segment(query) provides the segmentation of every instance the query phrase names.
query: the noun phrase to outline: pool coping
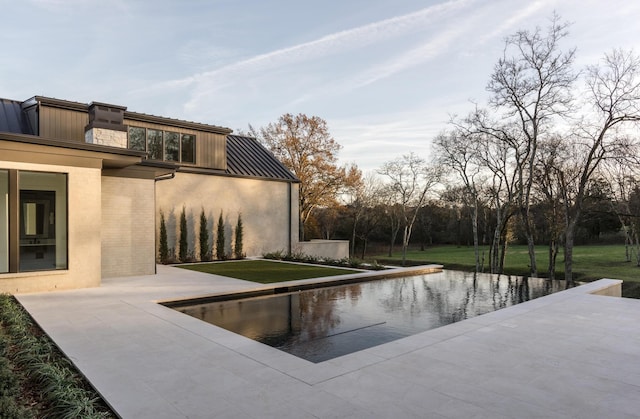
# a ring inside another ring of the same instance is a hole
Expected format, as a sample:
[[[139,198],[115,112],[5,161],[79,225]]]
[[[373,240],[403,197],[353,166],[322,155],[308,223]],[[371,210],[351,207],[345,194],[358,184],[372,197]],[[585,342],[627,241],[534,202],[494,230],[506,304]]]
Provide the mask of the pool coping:
[[[369,281],[371,280],[391,278],[412,275],[427,274],[439,272],[443,271],[443,266],[435,264],[407,267],[394,267],[386,270],[370,271],[364,271],[352,274],[346,274],[295,280],[258,285],[249,289],[231,292],[216,292],[176,299],[174,298],[154,300],[154,302],[168,307],[179,307],[181,302],[189,302],[189,304],[197,304],[201,302],[208,302],[217,301],[221,299],[235,299],[256,296],[269,295],[297,291],[314,288],[337,286]]]
[[[301,359],[178,312],[154,302],[216,292],[255,289],[254,283],[199,273],[182,273],[180,269],[158,266],[159,275],[105,280],[100,288],[21,295],[16,296],[42,328],[79,369],[120,417],[151,418],[200,417],[410,417],[572,417],[603,417],[607,412],[619,417],[633,417],[637,412],[634,400],[640,397],[640,366],[618,361],[635,360],[640,339],[635,334],[640,308],[639,301],[598,296],[618,287],[623,281],[604,279],[316,364]],[[536,354],[534,359],[521,358],[522,352]],[[479,379],[487,381],[487,385],[472,387]],[[518,371],[502,370],[506,364]]]
[[[535,311],[581,294],[608,295],[606,291],[612,288],[619,290],[623,280],[602,279],[500,309],[433,329],[317,363],[301,358],[177,311],[172,308],[170,304],[179,301],[196,301],[211,298],[257,293],[282,288],[284,284],[291,284],[291,288],[302,286],[309,288],[322,284],[339,285],[366,281],[374,279],[441,272],[442,265],[425,265],[415,267],[399,268],[385,275],[368,273],[347,275],[340,279],[328,277],[269,284],[237,292],[214,293],[201,297],[158,300],[152,301],[161,307],[174,313],[162,313],[168,319],[174,314],[186,317],[180,320],[180,326],[204,337],[223,344],[237,353],[274,368],[309,385],[315,385],[354,371],[419,350],[528,312]]]

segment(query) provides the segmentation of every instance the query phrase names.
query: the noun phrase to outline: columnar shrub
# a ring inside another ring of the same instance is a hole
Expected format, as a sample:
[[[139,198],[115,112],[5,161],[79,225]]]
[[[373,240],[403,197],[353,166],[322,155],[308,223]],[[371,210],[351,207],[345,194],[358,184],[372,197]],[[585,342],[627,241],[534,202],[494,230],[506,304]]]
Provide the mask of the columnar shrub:
[[[241,214],[239,214],[237,223],[235,231],[235,237],[234,252],[236,258],[241,259],[244,257],[243,250],[243,225],[242,221]]]
[[[188,242],[187,235],[188,233],[187,228],[186,211],[184,205],[180,216],[179,231],[180,236],[179,239],[179,260],[183,262],[187,260],[188,256]]]
[[[163,211],[160,215],[161,216],[160,221],[160,231],[159,254],[160,262],[164,264],[168,262],[169,257],[169,253],[167,233],[166,224]]]
[[[200,253],[200,257],[201,261],[206,261],[210,260],[209,246],[208,241],[209,243],[209,233],[207,227],[207,219],[205,214],[204,207],[201,212],[200,218],[199,241]]]
[[[224,225],[223,214],[221,210],[220,214],[217,227],[216,248],[216,258],[220,260],[225,260],[225,236]]]

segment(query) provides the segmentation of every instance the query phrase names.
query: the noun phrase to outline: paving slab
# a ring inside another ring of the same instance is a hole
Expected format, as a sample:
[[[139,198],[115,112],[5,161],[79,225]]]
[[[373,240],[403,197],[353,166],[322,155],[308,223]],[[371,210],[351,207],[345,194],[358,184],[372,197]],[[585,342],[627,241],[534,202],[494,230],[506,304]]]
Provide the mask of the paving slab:
[[[16,296],[38,323],[87,378],[121,418],[373,418],[404,417],[463,418],[621,418],[640,417],[640,301],[589,294],[620,282],[606,279],[365,350],[316,364],[261,344],[160,305],[157,301],[258,289],[255,283],[159,265],[157,275],[107,279],[97,288]]]

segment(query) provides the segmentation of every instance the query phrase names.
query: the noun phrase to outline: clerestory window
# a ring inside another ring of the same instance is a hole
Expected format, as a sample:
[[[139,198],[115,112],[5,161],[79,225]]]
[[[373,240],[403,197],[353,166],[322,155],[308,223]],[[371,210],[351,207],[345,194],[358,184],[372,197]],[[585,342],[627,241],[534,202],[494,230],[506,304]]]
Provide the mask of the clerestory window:
[[[128,130],[128,148],[133,150],[144,151],[148,153],[148,159],[195,164],[195,135],[169,131],[140,127],[130,126]]]

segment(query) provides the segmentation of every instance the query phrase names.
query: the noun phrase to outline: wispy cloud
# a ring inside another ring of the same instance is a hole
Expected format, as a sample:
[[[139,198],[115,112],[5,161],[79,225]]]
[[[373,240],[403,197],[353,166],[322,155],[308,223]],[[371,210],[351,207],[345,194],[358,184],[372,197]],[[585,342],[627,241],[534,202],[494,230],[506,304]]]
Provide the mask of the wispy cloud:
[[[506,33],[514,28],[518,24],[527,18],[548,7],[549,1],[535,1],[527,5],[502,22],[502,23],[496,26],[495,29],[487,33],[479,38],[479,43],[483,43],[489,40],[491,40],[498,36],[502,36]]]
[[[383,20],[358,27],[333,33],[312,41],[276,50],[249,58],[209,71],[199,73],[188,77],[164,82],[154,86],[158,88],[186,88],[197,84],[194,94],[187,107],[192,108],[196,106],[200,99],[211,94],[230,80],[235,80],[248,74],[257,73],[263,73],[269,70],[333,55],[339,54],[401,36],[424,29],[425,25],[435,21],[443,16],[469,7],[477,0],[453,0],[428,7],[412,13]]]

